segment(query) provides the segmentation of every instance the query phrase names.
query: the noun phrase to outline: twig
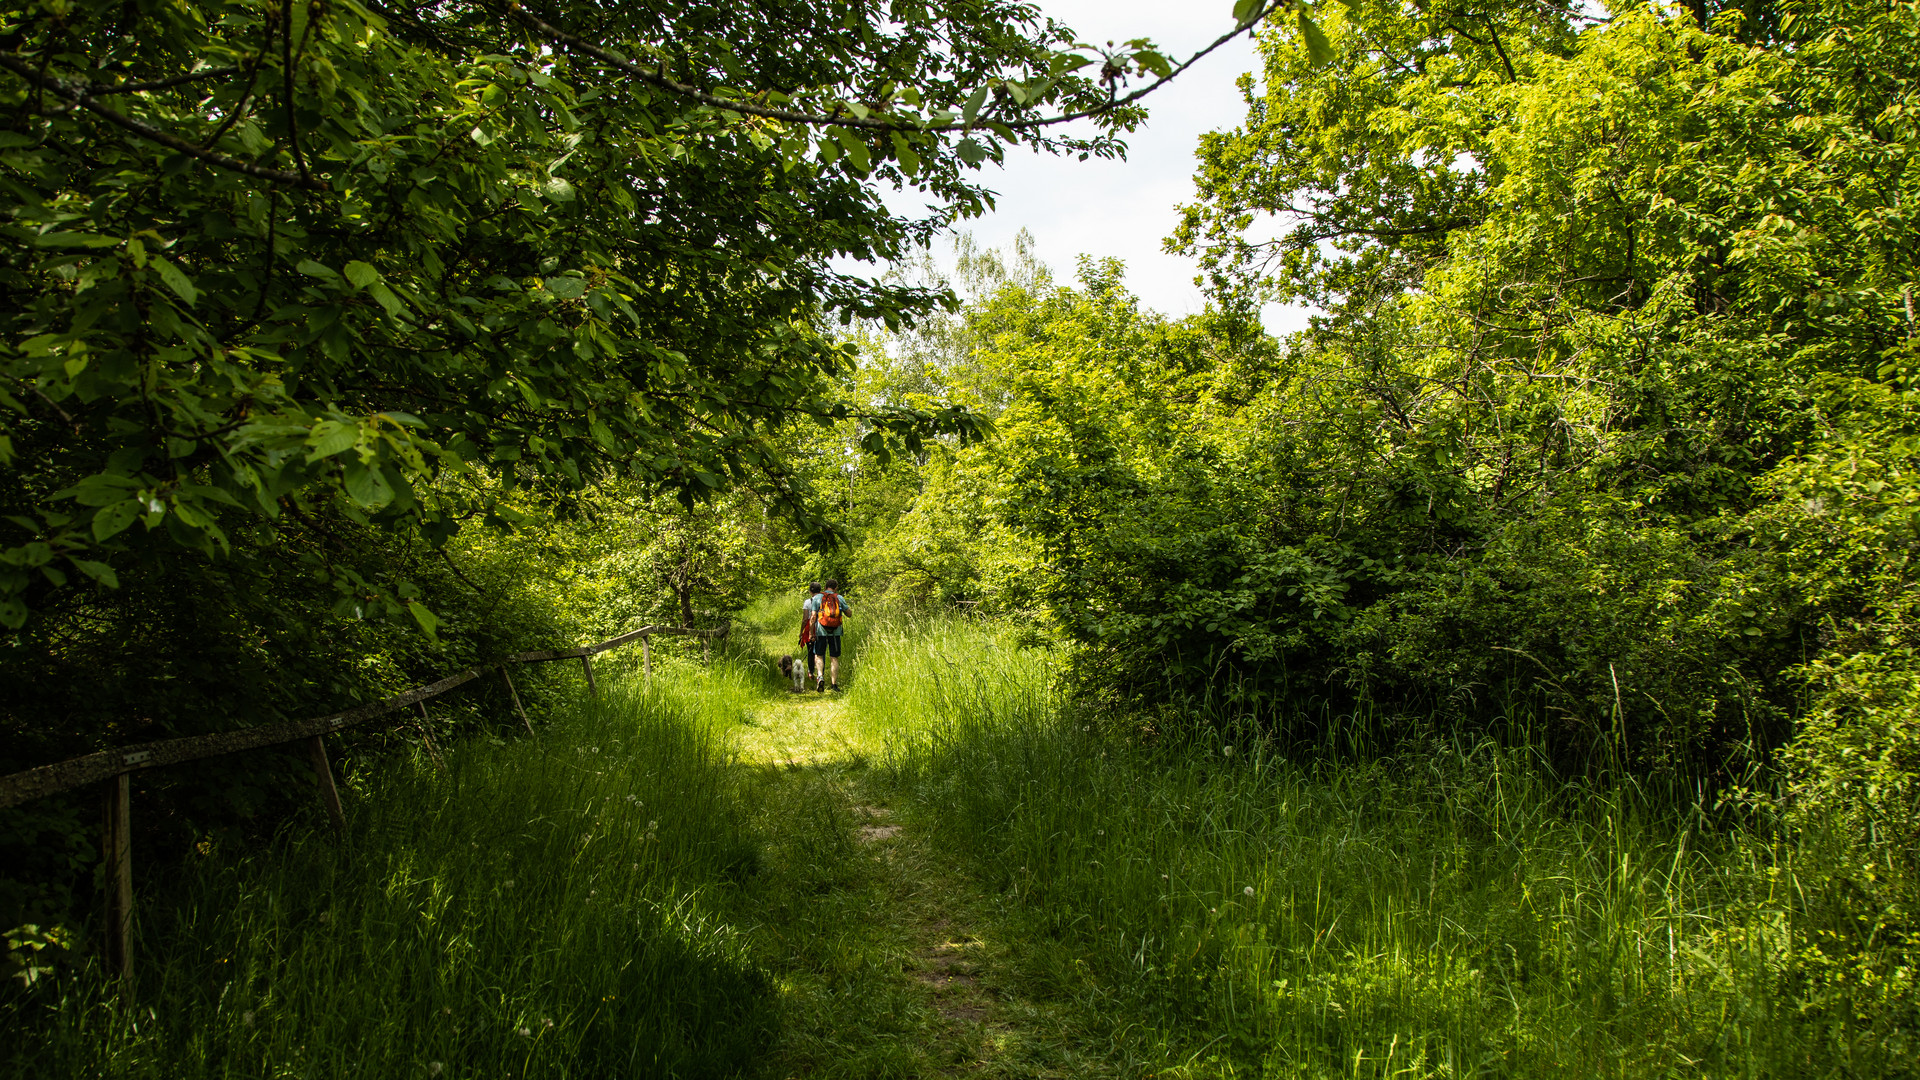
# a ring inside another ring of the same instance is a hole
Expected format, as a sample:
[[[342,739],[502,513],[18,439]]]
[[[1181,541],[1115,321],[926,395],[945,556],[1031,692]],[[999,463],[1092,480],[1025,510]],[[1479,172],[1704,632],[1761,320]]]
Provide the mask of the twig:
[[[91,83],[81,83],[82,89],[73,88],[58,78],[42,75],[12,55],[0,54],[0,67],[9,70],[43,90],[48,90],[72,103],[74,107],[85,108],[109,122],[144,138],[215,166],[270,181],[318,191],[331,190],[326,181],[281,170],[268,169],[199,147],[101,104],[93,99],[94,89]]]
[[[452,559],[444,547],[435,550],[436,552],[458,579],[482,597],[488,595],[485,590],[468,578]]]
[[[125,93],[138,93],[167,88],[203,78],[217,78],[240,73],[243,69],[236,66],[204,69],[163,79],[106,86],[96,84],[90,92],[95,96]]]
[[[295,58],[291,34],[293,23],[290,7],[282,33],[284,99],[290,146],[301,178],[310,180],[310,173],[300,148],[295,95]],[[302,35],[300,51],[303,55],[308,35],[312,27],[312,1],[308,0],[308,19]]]

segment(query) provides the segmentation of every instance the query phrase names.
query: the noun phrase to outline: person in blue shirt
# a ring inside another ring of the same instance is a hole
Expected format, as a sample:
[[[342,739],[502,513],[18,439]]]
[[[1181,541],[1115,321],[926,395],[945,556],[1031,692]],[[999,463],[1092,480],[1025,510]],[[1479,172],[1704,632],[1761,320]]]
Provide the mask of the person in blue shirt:
[[[803,616],[814,631],[810,647],[810,670],[816,680],[818,691],[838,690],[838,670],[844,618],[850,613],[845,598],[839,594],[839,582],[829,578],[824,588],[817,582],[809,585],[810,597],[803,603]]]

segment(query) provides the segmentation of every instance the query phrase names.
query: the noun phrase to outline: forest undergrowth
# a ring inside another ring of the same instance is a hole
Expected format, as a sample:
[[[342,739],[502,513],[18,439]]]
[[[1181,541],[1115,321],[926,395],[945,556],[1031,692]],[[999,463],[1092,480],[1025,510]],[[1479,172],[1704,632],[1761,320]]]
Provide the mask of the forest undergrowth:
[[[794,604],[768,600],[712,665],[666,660],[648,687],[636,671],[609,671],[600,702],[579,698],[530,739],[483,735],[446,749],[444,767],[422,754],[371,763],[350,778],[348,836],[336,842],[315,813],[262,850],[212,849],[142,892],[138,981],[124,1000],[84,965],[9,991],[5,1070],[13,1076],[890,1077],[1910,1076],[1914,1003],[1900,938],[1844,953],[1823,946],[1860,937],[1860,912],[1824,885],[1818,837],[1792,841],[1752,814],[1640,786],[1601,787],[1557,778],[1522,745],[1437,743],[1390,759],[1291,760],[1231,725],[1180,741],[1102,732],[1062,707],[1052,688],[1055,658],[982,619],[903,616],[854,620],[842,695],[790,694],[773,669]]]

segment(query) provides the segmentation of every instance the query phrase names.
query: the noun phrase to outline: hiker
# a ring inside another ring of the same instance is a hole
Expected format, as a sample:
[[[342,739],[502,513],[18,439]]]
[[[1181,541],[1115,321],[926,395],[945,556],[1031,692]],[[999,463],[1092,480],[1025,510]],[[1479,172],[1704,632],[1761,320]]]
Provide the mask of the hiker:
[[[839,583],[833,579],[827,579],[824,590],[818,582],[809,584],[810,595],[803,605],[803,620],[814,630],[810,648],[810,668],[817,681],[817,689],[821,692],[831,689],[838,692],[838,670],[844,617],[849,613],[845,598],[839,595]]]

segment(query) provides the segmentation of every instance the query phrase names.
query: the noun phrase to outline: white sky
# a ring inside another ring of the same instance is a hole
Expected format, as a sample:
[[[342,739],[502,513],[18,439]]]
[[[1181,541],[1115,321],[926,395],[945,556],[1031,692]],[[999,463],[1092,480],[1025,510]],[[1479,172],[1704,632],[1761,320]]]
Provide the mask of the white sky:
[[[1244,121],[1245,109],[1235,83],[1240,74],[1260,68],[1250,35],[1226,44],[1146,100],[1149,121],[1127,139],[1130,151],[1124,161],[1080,161],[1013,149],[1001,170],[989,165],[981,175],[998,194],[996,211],[960,225],[986,246],[1007,250],[1022,226],[1035,235],[1037,256],[1064,282],[1071,281],[1078,255],[1120,257],[1126,264],[1128,285],[1146,307],[1176,318],[1201,311],[1205,300],[1194,283],[1196,261],[1160,250],[1178,221],[1177,206],[1194,200],[1195,153],[1201,133],[1235,128]],[[1040,10],[1075,30],[1079,40],[1100,44],[1148,36],[1176,63],[1232,28],[1232,0],[1198,0],[1194,4],[1123,0],[1037,0]],[[1269,304],[1262,317],[1269,331],[1280,333],[1305,325],[1305,312]],[[918,207],[917,193],[905,192],[890,199],[899,209]],[[944,263],[952,263],[946,242],[938,242],[933,253]],[[851,263],[850,272],[872,274],[874,269]]]

